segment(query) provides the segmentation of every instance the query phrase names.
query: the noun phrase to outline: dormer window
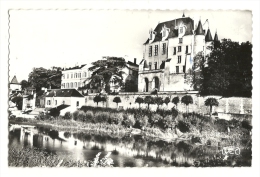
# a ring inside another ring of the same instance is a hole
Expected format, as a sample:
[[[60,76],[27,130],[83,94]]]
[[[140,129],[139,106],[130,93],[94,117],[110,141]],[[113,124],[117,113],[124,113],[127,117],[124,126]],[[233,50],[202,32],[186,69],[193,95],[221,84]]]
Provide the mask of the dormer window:
[[[164,31],[163,29],[162,37],[165,37],[166,33],[165,29]]]
[[[152,32],[150,32],[150,38],[148,39],[152,40]]]

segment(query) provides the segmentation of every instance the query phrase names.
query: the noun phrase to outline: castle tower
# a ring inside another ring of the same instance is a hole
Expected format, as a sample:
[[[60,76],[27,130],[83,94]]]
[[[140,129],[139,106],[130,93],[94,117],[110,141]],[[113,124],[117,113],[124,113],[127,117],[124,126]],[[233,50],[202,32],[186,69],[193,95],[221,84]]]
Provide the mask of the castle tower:
[[[204,52],[205,56],[209,54],[211,51],[211,50],[207,48],[213,45],[213,39],[211,35],[210,28],[209,30],[208,28],[207,33],[205,37],[205,54]],[[205,66],[207,66],[207,60],[205,63]]]
[[[216,48],[220,43],[219,38],[218,40],[217,30],[214,37],[214,39],[213,44],[214,42],[214,48]]]
[[[196,31],[195,29],[194,45],[194,50],[193,52],[194,56],[199,52],[206,50],[204,49],[205,41],[204,31],[201,23],[201,20],[199,20],[199,21]]]

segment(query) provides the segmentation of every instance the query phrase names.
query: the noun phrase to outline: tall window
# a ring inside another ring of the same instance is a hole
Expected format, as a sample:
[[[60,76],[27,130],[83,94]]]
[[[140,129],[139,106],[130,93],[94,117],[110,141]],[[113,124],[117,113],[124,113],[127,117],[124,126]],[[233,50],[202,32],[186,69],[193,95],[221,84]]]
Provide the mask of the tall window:
[[[154,33],[150,32],[150,40],[152,40],[152,34]]]
[[[75,82],[74,85],[75,88],[77,88],[77,82]]]
[[[81,78],[81,73],[78,73],[78,77]]]
[[[74,74],[75,78],[77,78],[77,73]]]
[[[76,104],[77,108],[79,105],[79,101],[77,101]]]
[[[149,62],[149,70],[153,69],[152,68],[152,64],[153,63]]]
[[[149,57],[153,56],[152,55],[152,46],[149,46]]]
[[[71,73],[71,78],[73,78],[73,73]]]
[[[65,74],[64,75],[63,73],[62,78],[65,79]]]
[[[178,63],[181,63],[181,56],[178,56]]]
[[[155,51],[154,55],[157,56],[158,54],[158,45],[155,45]]]
[[[183,42],[183,38],[179,38],[179,43],[182,43]]]
[[[157,62],[155,62],[154,65],[156,67],[154,67],[156,71],[157,67]]]
[[[83,77],[87,77],[86,72],[84,72]]]
[[[165,37],[166,34],[166,30],[163,30],[162,37]]]
[[[183,73],[185,73],[186,68],[184,64],[183,69]]]
[[[179,66],[176,66],[176,73],[179,73]]]
[[[81,83],[79,81],[78,83],[78,87],[81,87]]]
[[[73,83],[71,81],[70,86],[70,88],[73,88]]]
[[[176,47],[174,47],[173,54],[174,55],[176,55]]]
[[[69,74],[67,74],[67,80],[69,78]]]
[[[188,44],[186,47],[186,52],[184,53],[188,53]]]
[[[180,27],[180,33],[183,33],[183,27]]]
[[[55,105],[57,105],[57,100],[55,100]]]
[[[69,83],[67,83],[66,86],[66,88],[69,88]]]
[[[163,43],[162,54],[165,54],[166,52],[166,43]]]
[[[178,46],[178,52],[181,52],[181,46]]]
[[[51,100],[47,100],[47,105],[51,105]]]

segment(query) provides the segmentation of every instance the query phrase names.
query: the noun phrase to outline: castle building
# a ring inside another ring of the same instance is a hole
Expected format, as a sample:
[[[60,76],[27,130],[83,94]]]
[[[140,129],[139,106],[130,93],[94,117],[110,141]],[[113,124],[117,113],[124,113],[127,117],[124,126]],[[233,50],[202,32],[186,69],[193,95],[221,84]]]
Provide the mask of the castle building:
[[[21,85],[18,81],[16,76],[14,76],[9,84],[9,91],[10,89],[11,93],[20,92],[21,90]]]
[[[68,68],[63,69],[62,74],[61,89],[77,89],[80,87],[84,86],[85,84],[86,79],[90,77],[91,73],[88,70],[88,65],[86,64],[82,64],[84,65],[79,65],[74,67]]]
[[[214,40],[219,40],[216,33],[213,41],[211,34],[210,29],[204,30],[200,19],[198,25],[194,28],[194,20],[189,17],[185,17],[183,13],[183,17],[169,21],[159,23],[154,30],[149,30],[149,37],[143,45],[144,58],[139,65],[138,84],[138,92],[149,92],[154,90],[161,91],[177,91],[194,90],[189,84],[185,82],[185,74],[193,68],[193,59],[195,55],[202,51],[205,56],[211,51],[206,48],[211,45]]]

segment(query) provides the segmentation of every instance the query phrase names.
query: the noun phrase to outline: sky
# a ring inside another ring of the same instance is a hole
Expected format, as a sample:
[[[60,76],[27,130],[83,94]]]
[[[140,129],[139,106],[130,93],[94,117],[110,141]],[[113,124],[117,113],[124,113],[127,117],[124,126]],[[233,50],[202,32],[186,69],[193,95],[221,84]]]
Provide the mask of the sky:
[[[143,44],[149,36],[149,30],[156,27],[158,23],[171,20],[182,17],[183,12],[186,17],[190,17],[194,19],[196,25],[201,18],[204,29],[210,28],[213,38],[216,31],[217,31],[219,39],[228,38],[234,41],[241,42],[252,41],[252,15],[251,11],[206,11],[190,10],[192,11],[148,10],[10,10],[10,28],[9,32],[10,36],[10,57],[9,55],[10,66],[9,81],[15,74],[19,82],[24,79],[27,80],[29,74],[34,67],[43,67],[47,69],[53,66],[65,67],[71,67],[77,64],[89,64],[94,61],[102,59],[102,56],[109,56],[124,57],[126,60],[133,61],[136,57],[138,64],[143,57]],[[207,18],[210,23],[205,23]]]

